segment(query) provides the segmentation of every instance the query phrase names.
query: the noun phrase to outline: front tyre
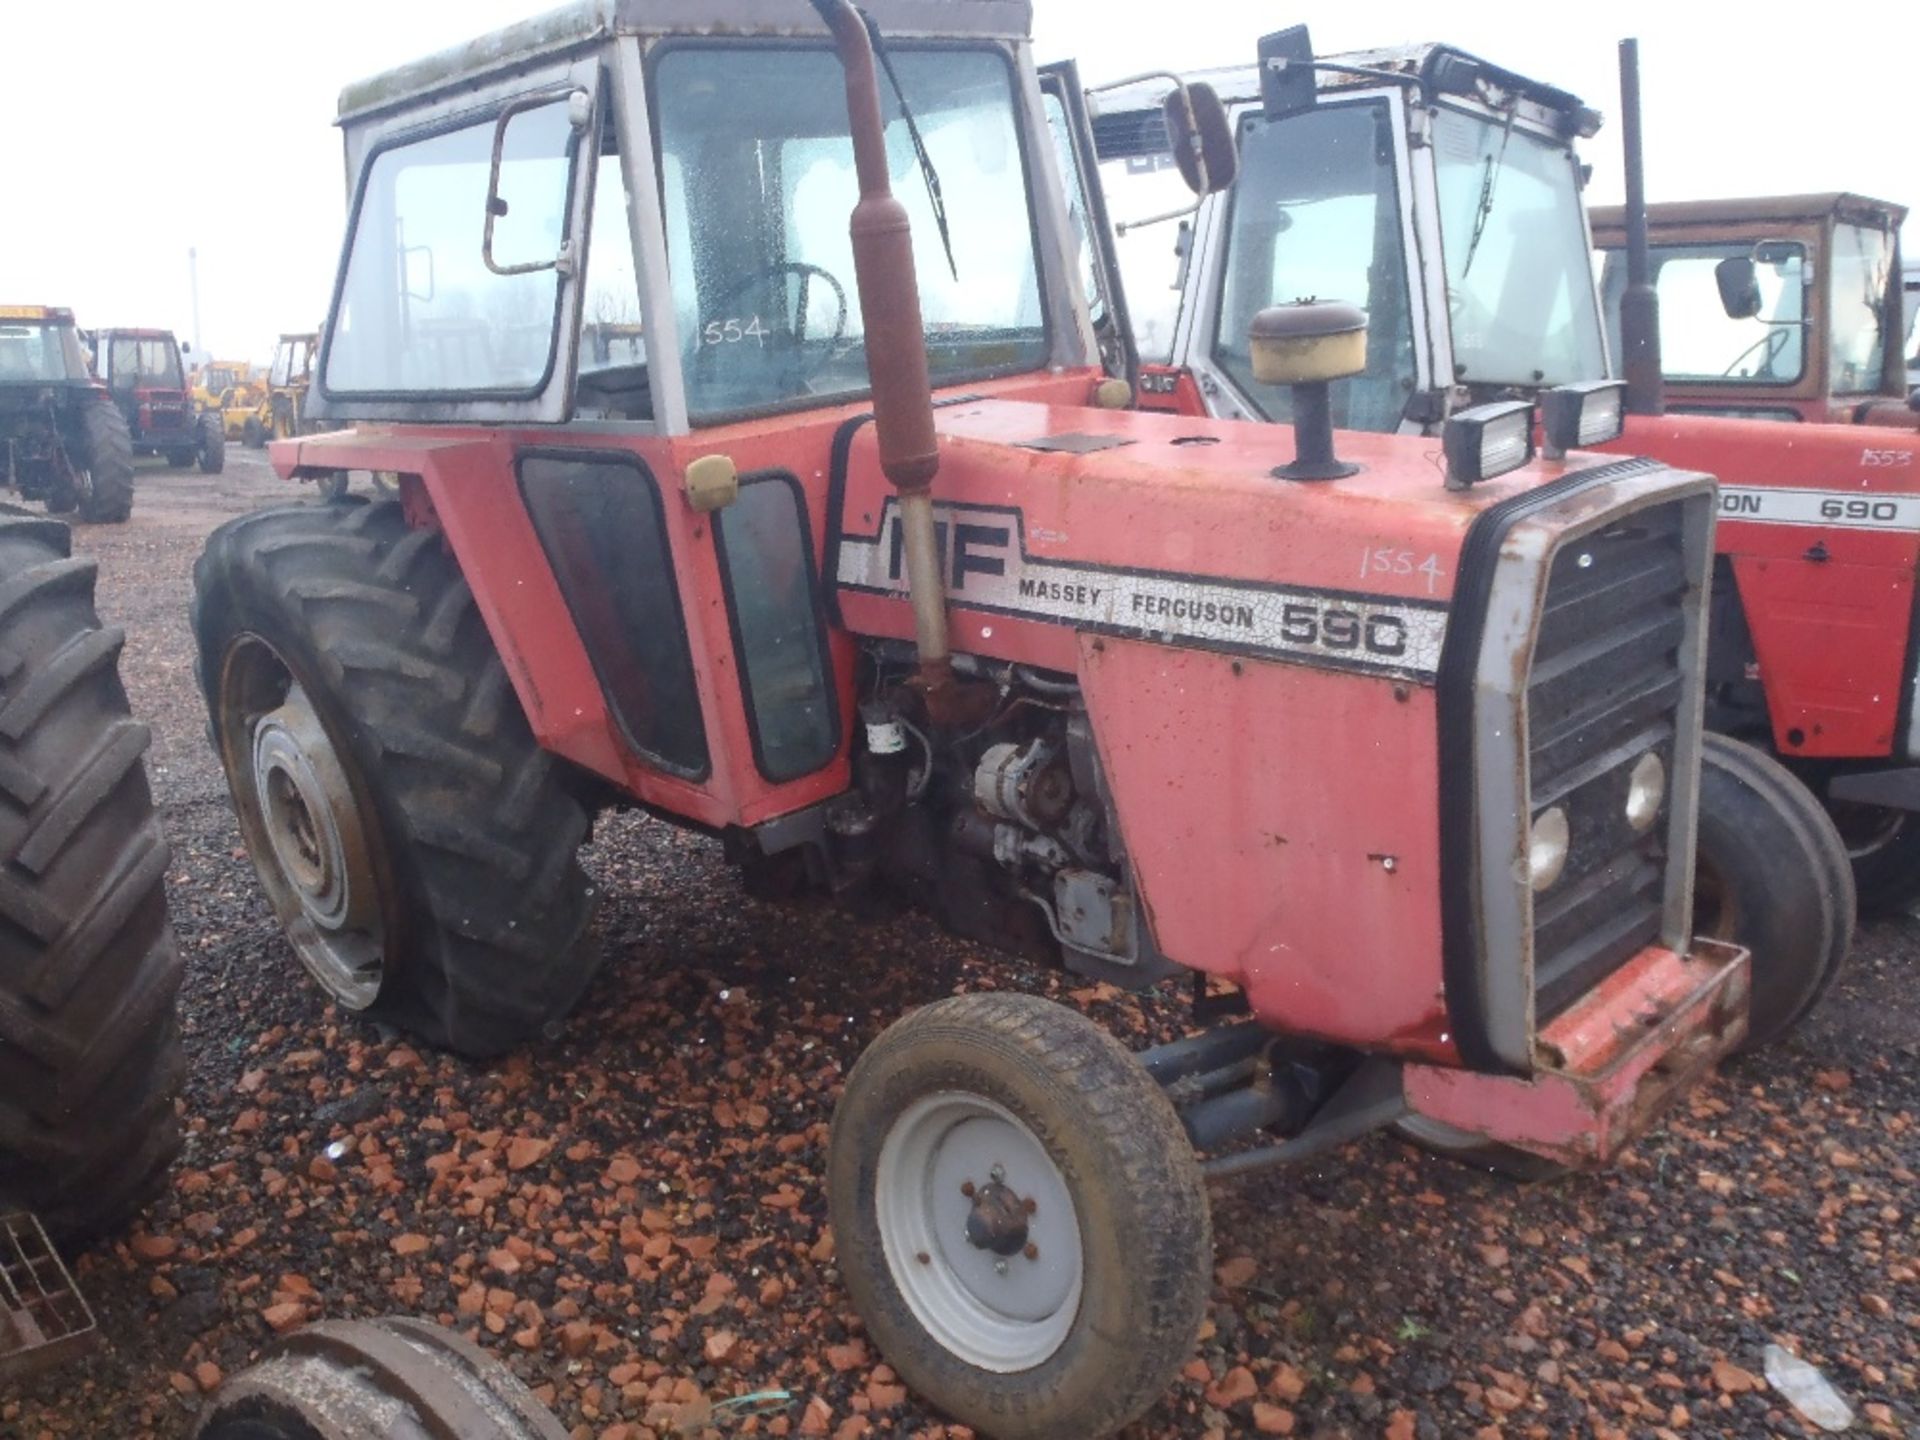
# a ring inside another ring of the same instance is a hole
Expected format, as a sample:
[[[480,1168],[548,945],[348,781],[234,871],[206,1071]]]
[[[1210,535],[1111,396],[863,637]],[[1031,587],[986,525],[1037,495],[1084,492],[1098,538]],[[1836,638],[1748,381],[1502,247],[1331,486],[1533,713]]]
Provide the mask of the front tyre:
[[[1845,965],[1856,920],[1856,897],[1846,848],[1817,797],[1779,763],[1752,746],[1709,732],[1703,738],[1696,865],[1695,930],[1701,935],[1742,945],[1750,951],[1752,978],[1748,1033],[1740,1048],[1748,1053],[1780,1039],[1811,1010]]]
[[[196,566],[193,614],[200,678],[243,835],[263,885],[299,959],[340,1007],[411,1028],[432,1043],[478,1058],[500,1054],[568,1010],[591,978],[599,957],[588,933],[593,893],[576,858],[590,819],[563,766],[535,743],[463,576],[436,532],[408,530],[397,502],[256,511],[216,530]]]
[[[834,1116],[829,1167],[829,1204],[839,1260],[854,1302],[889,1363],[918,1391],[950,1414],[999,1440],[1105,1436],[1136,1419],[1158,1398],[1193,1351],[1210,1287],[1212,1231],[1200,1168],[1173,1108],[1152,1078],[1109,1034],[1074,1012],[1030,995],[978,994],[937,1002],[892,1025],[858,1061]]]

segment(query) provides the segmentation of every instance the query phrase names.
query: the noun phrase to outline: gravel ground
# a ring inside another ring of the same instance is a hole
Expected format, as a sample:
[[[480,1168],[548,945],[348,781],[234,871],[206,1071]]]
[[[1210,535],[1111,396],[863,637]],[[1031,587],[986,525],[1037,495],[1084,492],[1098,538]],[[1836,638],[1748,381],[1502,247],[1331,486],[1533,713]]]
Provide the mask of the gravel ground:
[[[704,1401],[775,1386],[793,1393],[786,1414],[734,1433],[965,1436],[920,1406],[866,1345],[836,1273],[821,1181],[830,1108],[858,1051],[903,1009],[966,988],[1039,987],[1091,1010],[1137,1043],[1178,1023],[1178,1005],[1082,988],[947,939],[911,916],[851,921],[823,907],[771,908],[746,899],[712,843],[633,816],[603,821],[588,861],[605,886],[608,962],[572,1023],[537,1049],[482,1068],[423,1051],[329,1010],[279,938],[241,849],[195,691],[185,615],[191,565],[205,533],[226,516],[288,497],[256,456],[233,447],[224,476],[147,472],[132,525],[82,529],[76,544],[101,558],[100,609],[130,633],[123,665],[136,712],[155,728],[151,773],[171,839],[173,919],[190,966],[183,1005],[192,1066],[186,1156],[140,1231],[77,1261],[105,1339],[96,1356],[0,1397],[0,1437],[181,1436],[205,1388],[248,1363],[276,1331],[312,1319],[411,1311],[472,1332],[547,1398],[575,1436],[625,1440],[699,1433]],[[1920,921],[1867,929],[1850,973],[1803,1035],[1707,1085],[1610,1174],[1521,1190],[1376,1138],[1311,1171],[1253,1177],[1215,1190],[1218,1286],[1199,1353],[1134,1436],[1626,1437],[1814,1434],[1759,1377],[1769,1341],[1818,1364],[1855,1406],[1857,1433],[1920,1437],[1920,997]]]

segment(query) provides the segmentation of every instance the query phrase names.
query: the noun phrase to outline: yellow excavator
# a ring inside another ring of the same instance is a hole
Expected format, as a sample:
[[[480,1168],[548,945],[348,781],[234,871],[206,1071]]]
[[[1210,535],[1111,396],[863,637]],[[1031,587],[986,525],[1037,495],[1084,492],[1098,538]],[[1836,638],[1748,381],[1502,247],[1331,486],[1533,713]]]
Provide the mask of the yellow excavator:
[[[321,428],[303,420],[304,404],[320,340],[317,331],[281,334],[268,374],[265,392],[243,419],[241,437],[246,445],[259,449],[272,439],[287,438]]]

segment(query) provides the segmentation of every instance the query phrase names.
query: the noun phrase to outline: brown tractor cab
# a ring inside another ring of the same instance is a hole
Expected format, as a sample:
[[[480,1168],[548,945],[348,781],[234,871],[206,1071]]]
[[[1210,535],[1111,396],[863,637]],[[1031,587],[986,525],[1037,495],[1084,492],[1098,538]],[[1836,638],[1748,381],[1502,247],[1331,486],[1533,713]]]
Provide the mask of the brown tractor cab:
[[[1417,1117],[1451,1151],[1491,1164],[1601,1165],[1741,1041],[1750,1003],[1746,952],[1695,936],[1691,910],[1713,482],[1648,460],[1529,458],[1530,407],[1458,421],[1441,466],[1428,440],[1140,414],[1100,346],[1114,311],[1077,185],[1091,152],[1069,75],[1035,70],[1025,2],[594,0],[346,89],[341,102],[352,217],[306,413],[354,429],[275,443],[275,470],[309,482],[360,469],[397,475],[397,496],[259,510],[219,529],[197,565],[193,621],[213,731],[256,871],[298,958],[339,1007],[478,1056],[526,1043],[575,1005],[597,967],[582,844],[599,809],[627,805],[716,836],[763,889],[905,895],[956,932],[1131,988],[1181,980],[1202,992],[1191,1037],[1138,1055],[1068,1007],[1007,991],[942,999],[890,1027],[847,1077],[824,1176],[842,1273],[871,1336],[907,1382],[966,1424],[999,1437],[1103,1436],[1138,1418],[1192,1353],[1213,1278],[1206,1177],[1310,1160],[1376,1128]],[[1252,341],[1261,373],[1315,394],[1367,347],[1351,309],[1326,305],[1270,318]],[[1232,179],[1233,146],[1217,96],[1176,86],[1165,111],[1188,182],[1209,193]],[[1303,447],[1345,478],[1294,479]]]
[[[1713,414],[1767,420],[1855,423],[1920,430],[1920,415],[1908,403],[1909,336],[1898,241],[1905,207],[1853,194],[1832,194],[1658,203],[1647,205],[1651,282],[1658,296],[1666,411],[1677,414]],[[1627,281],[1625,208],[1607,205],[1592,210],[1593,244],[1603,253],[1602,294],[1616,354],[1620,351],[1619,306]]]
[[[327,428],[314,424],[307,415],[306,401],[320,338],[316,332],[295,332],[280,335],[264,388],[253,410],[242,422],[241,437],[249,447],[260,448],[272,439],[285,439]]]
[[[125,419],[89,368],[72,312],[61,307],[0,305],[0,456],[8,485],[24,499],[38,501],[54,514],[74,513],[89,523],[125,521],[133,502],[132,446]]]
[[[135,455],[161,455],[169,465],[180,469],[197,463],[202,473],[219,473],[224,467],[225,432],[221,418],[196,408],[186,383],[183,358],[185,349],[170,331],[154,329],[102,329],[91,336],[93,367],[125,418]]]

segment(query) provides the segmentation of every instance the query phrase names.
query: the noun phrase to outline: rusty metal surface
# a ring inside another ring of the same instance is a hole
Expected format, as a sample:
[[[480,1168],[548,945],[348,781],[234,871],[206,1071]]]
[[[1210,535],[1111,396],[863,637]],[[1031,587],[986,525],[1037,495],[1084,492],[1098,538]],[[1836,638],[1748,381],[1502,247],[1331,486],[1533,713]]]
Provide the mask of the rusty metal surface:
[[[53,1368],[80,1355],[93,1344],[96,1323],[90,1309],[36,1218],[23,1212],[0,1215],[0,1380],[14,1380]]]
[[[387,1440],[394,1436],[416,1436],[423,1440],[564,1440],[565,1432],[551,1414],[501,1365],[475,1346],[434,1325],[403,1317],[369,1321],[325,1322],[298,1332],[272,1349],[261,1363],[230,1381],[199,1417],[189,1440],[233,1433],[249,1421],[301,1422],[324,1440]]]
[[[1798,195],[1695,200],[1652,203],[1646,207],[1650,225],[1669,226],[1723,223],[1818,221],[1835,216],[1885,218],[1897,229],[1908,213],[1904,206],[1851,192],[1825,192]],[[1590,219],[1597,245],[1616,244],[1625,223],[1625,206],[1601,205],[1590,208]]]
[[[1655,1117],[1738,1045],[1748,1029],[1749,959],[1745,949],[1699,939],[1688,956],[1651,946],[1554,1020],[1541,1034],[1542,1065],[1531,1079],[1495,1076],[1425,1065],[1407,1065],[1404,1074],[1407,1100],[1413,1112],[1481,1137],[1582,1169],[1604,1164],[1647,1128]]]

